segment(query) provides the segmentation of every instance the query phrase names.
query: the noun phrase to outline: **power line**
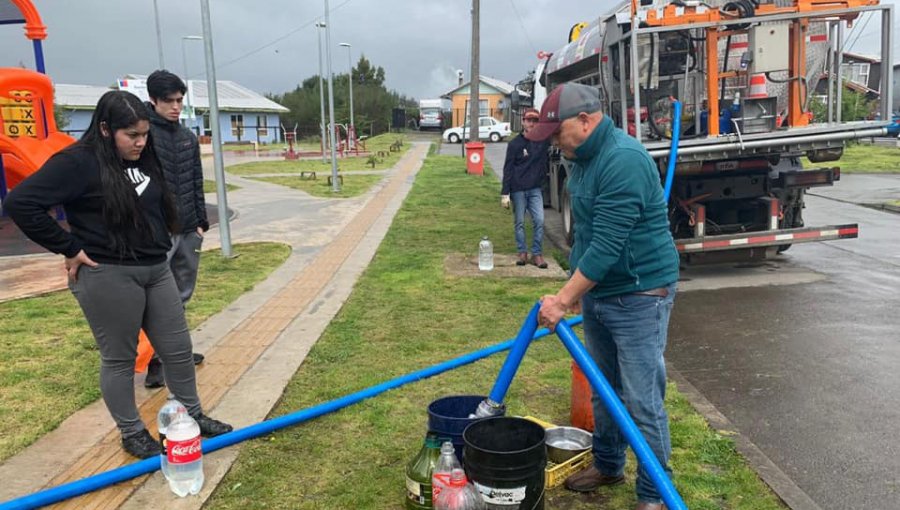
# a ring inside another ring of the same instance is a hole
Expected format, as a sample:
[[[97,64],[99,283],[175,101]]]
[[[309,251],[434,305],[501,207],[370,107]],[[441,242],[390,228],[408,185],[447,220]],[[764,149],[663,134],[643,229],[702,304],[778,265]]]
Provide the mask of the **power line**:
[[[283,35],[276,38],[267,43],[237,57],[216,66],[216,70],[218,70],[242,60],[251,56],[284,40],[295,34],[300,32],[309,27],[320,19],[316,18]],[[328,10],[333,13],[345,5],[351,2],[353,0],[344,0],[346,1]]]
[[[848,47],[845,51],[850,52],[865,30],[865,28],[874,15],[871,12],[861,27],[852,43]]]
[[[509,0],[511,6],[516,16],[523,31],[524,37],[525,35],[526,40],[532,49],[534,53],[538,53],[528,34],[528,32],[520,15],[517,9],[513,0]]]

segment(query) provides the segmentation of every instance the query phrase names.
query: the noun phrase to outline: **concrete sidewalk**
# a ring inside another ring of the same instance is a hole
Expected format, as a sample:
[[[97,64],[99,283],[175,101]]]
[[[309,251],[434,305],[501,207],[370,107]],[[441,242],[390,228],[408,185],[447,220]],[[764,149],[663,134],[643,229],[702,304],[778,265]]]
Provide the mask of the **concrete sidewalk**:
[[[208,360],[197,368],[198,386],[205,410],[215,417],[234,424],[237,429],[265,420],[295,371],[349,295],[357,279],[371,259],[408,192],[427,153],[428,143],[416,143],[371,191],[360,197],[342,200],[313,198],[299,191],[254,180],[228,176],[228,181],[242,188],[229,194],[229,207],[238,213],[231,224],[232,242],[275,241],[290,244],[293,250],[287,261],[266,280],[193,331],[195,350],[206,354]],[[135,462],[121,450],[118,433],[101,400],[69,417],[60,426],[20,454],[0,465],[0,502]],[[237,446],[205,456],[206,482],[200,496],[180,499],[172,495],[159,472],[60,503],[56,508],[145,508],[162,504],[166,508],[200,508],[240,451]],[[142,378],[137,378],[136,393],[142,416],[155,435],[155,414],[168,392],[143,389]],[[204,249],[219,246],[218,229],[208,232]]]

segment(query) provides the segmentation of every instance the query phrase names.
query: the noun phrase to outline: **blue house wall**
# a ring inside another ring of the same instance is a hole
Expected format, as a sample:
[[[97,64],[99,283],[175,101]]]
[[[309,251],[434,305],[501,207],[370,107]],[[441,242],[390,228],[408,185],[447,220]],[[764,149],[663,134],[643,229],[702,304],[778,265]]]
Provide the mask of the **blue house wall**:
[[[280,141],[280,116],[274,113],[252,112],[220,112],[219,119],[221,140],[225,143],[247,142],[274,143]],[[233,125],[232,120],[239,121],[238,125]]]
[[[79,140],[89,126],[93,114],[93,110],[63,110],[66,118],[68,122],[65,128],[61,128],[60,131],[64,132]]]

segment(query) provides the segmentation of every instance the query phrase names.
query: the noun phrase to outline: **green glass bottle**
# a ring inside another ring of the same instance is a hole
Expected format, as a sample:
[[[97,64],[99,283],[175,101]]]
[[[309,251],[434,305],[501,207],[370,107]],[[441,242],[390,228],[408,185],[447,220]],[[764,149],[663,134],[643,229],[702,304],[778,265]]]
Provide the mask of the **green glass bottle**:
[[[428,433],[423,446],[416,456],[408,463],[406,471],[406,481],[407,497],[405,502],[407,510],[433,509],[432,490],[432,473],[440,454],[441,439],[435,434]]]

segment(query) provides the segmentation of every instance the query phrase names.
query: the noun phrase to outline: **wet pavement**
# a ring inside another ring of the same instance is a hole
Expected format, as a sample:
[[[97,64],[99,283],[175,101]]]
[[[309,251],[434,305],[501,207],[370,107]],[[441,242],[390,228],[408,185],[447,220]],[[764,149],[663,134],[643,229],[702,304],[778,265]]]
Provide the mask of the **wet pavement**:
[[[896,434],[900,417],[900,317],[895,310],[900,301],[900,216],[838,201],[812,196],[807,200],[806,221],[808,225],[860,223],[860,239],[797,245],[767,266],[773,270],[741,280],[741,275],[752,267],[723,267],[738,279],[731,288],[680,292],[673,316],[667,357],[671,365],[823,509],[900,508],[900,443]],[[896,176],[852,176],[857,183],[833,194],[847,196],[870,184],[882,190],[898,183]],[[782,285],[782,272],[789,270],[821,275],[809,283]]]

